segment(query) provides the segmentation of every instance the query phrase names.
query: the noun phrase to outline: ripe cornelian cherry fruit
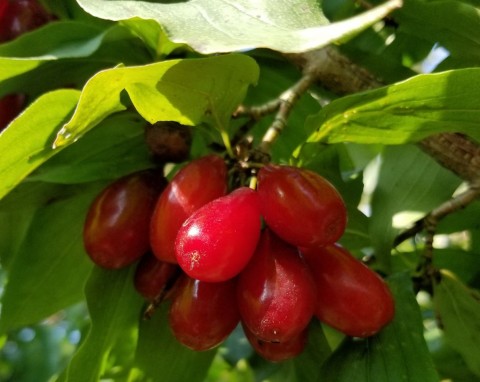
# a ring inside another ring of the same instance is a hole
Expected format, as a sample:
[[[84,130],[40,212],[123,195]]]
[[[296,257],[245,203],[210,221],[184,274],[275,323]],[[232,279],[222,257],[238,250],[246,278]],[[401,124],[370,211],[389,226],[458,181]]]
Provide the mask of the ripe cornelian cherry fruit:
[[[176,265],[158,260],[157,258],[150,253],[148,253],[142,257],[136,268],[134,278],[134,286],[138,293],[144,297],[147,301],[153,301],[157,298],[166,295],[175,282],[175,281],[180,274],[180,268]]]
[[[89,208],[84,226],[83,237],[86,251],[94,263],[102,267],[115,269],[124,267],[136,261],[149,250],[149,239],[148,230],[152,211],[159,194],[166,184],[163,175],[154,170],[146,170],[122,177],[108,186],[98,195]]]
[[[315,314],[319,320],[340,331],[350,336],[357,337],[368,337],[378,332],[393,319],[395,310],[394,301],[390,291],[387,285],[380,276],[354,257],[345,249],[338,245],[330,245],[325,247],[311,248],[302,250],[313,273],[317,289],[317,301],[315,305]]]
[[[240,273],[253,255],[260,235],[261,223],[257,194],[254,190],[246,187],[241,187],[227,195],[216,199],[200,208],[187,219],[178,232],[175,244],[176,257],[179,265],[190,277],[209,282],[221,282],[234,277]]]
[[[180,278],[176,287],[169,313],[169,324],[174,335],[178,341],[192,350],[203,351],[216,347],[228,336],[239,323],[239,316],[238,309],[234,301],[235,296],[236,280],[234,279],[218,283],[209,283],[193,279],[184,274]]]
[[[279,238],[266,228],[262,233],[255,253],[247,266],[238,277],[237,296],[237,301],[243,324],[252,332],[255,337],[268,342],[284,342],[299,335],[307,326],[313,316],[316,298],[315,285],[311,271],[297,249]]]
[[[0,98],[0,131],[2,131],[13,119],[17,117],[24,107],[25,106],[26,96],[23,94],[12,93],[14,94],[9,94]]]
[[[258,355],[271,362],[282,362],[294,358],[302,353],[308,340],[308,329],[303,330],[301,333],[289,339],[282,342],[272,342],[264,341],[258,338],[243,324],[242,325],[245,335],[245,336]]]
[[[279,236],[286,241],[295,246],[304,247],[315,245],[333,244],[343,235],[347,220],[347,214],[345,205],[341,196],[332,184],[318,174],[309,170],[288,166],[269,164],[260,169],[258,176],[258,193],[262,214],[268,226]]]
[[[9,41],[27,32],[35,29],[53,20],[53,16],[49,14],[37,0],[0,0],[0,42]]]
[[[195,211],[207,203],[227,193],[227,170],[224,160],[216,155],[208,155],[192,161],[176,174],[160,196],[156,204],[153,214],[150,227],[150,241],[153,253],[159,260],[173,263],[177,262],[175,254],[174,244],[178,231],[186,219]]]

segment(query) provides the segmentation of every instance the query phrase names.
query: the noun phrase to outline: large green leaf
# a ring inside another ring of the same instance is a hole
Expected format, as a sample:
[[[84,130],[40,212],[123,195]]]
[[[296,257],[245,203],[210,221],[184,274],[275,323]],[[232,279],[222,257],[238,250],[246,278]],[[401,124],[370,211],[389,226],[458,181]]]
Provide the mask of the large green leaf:
[[[99,184],[87,187],[58,190],[47,204],[37,210],[22,243],[10,267],[8,275],[8,281],[2,301],[2,314],[0,320],[0,331],[3,332],[37,322],[58,311],[82,300],[84,284],[90,272],[92,264],[83,248],[82,233],[86,211],[93,198],[99,191]]]
[[[52,148],[56,133],[71,114],[79,98],[79,91],[70,90],[60,90],[45,94],[35,101],[0,134],[0,150],[2,157],[0,164],[0,199],[10,191],[32,171],[59,151]]]
[[[479,7],[462,1],[454,0],[440,0],[432,1],[406,0],[403,8],[395,14],[395,19],[400,23],[400,31],[404,32],[427,39],[433,43],[437,43],[446,48],[452,56],[457,57],[462,59],[475,60],[477,64],[480,63],[480,17]]]
[[[460,179],[441,166],[415,146],[403,145],[399,146],[387,146],[381,156],[381,166],[378,175],[378,182],[372,197],[371,207],[372,211],[370,222],[370,234],[375,250],[375,254],[385,272],[389,272],[391,257],[391,251],[394,238],[399,233],[399,229],[393,226],[393,218],[395,214],[404,211],[410,211],[426,213],[450,198],[456,188],[460,183]],[[406,224],[405,229],[410,227]]]
[[[284,52],[301,52],[322,47],[333,42],[341,40],[368,27],[401,5],[401,1],[393,0],[351,19],[329,25],[316,0],[284,0],[280,1],[266,0],[253,2],[249,0],[235,1],[236,2],[199,0],[194,2],[162,2],[132,1],[78,0],[79,4],[88,12],[98,17],[110,20],[124,20],[136,17],[157,20],[163,27],[171,40],[178,43],[186,43],[199,52],[203,53],[228,52],[246,50],[262,47]]]
[[[182,380],[192,382],[199,382],[203,381],[216,353],[216,349],[203,352],[197,352],[190,350],[179,343],[172,334],[168,321],[168,304],[163,304],[158,311],[156,311],[151,320],[145,320],[140,323],[138,347],[136,353],[136,364],[146,375],[153,382],[178,382],[180,375]]]
[[[362,340],[348,339],[340,345],[322,367],[322,372],[318,380],[324,382],[404,382],[438,382],[438,377],[428,351],[423,335],[423,326],[422,317],[408,275],[403,273],[390,277],[389,284],[395,299],[396,312],[394,320],[376,335]]]
[[[117,343],[121,346],[130,341],[134,343],[137,337],[137,323],[141,313],[142,299],[133,286],[133,273],[134,267],[129,267],[119,270],[106,270],[94,267],[85,289],[86,298],[91,320],[91,326],[86,338],[72,359],[66,371],[59,380],[66,382],[97,382],[105,371],[109,355]],[[133,361],[133,353],[131,357]]]
[[[443,132],[462,132],[478,138],[480,129],[480,109],[477,102],[480,96],[480,68],[472,68],[449,71],[435,74],[419,75],[399,83],[363,93],[341,98],[332,102],[307,121],[308,126],[315,131],[307,141],[332,143],[343,142],[355,142],[365,144],[401,144],[418,141],[431,134]]]
[[[447,341],[451,347],[462,355],[466,363],[472,372],[480,377],[480,294],[477,290],[470,289],[459,280],[451,273],[447,271],[441,271],[441,277],[434,284],[434,302],[436,311],[439,317],[442,328]]]
[[[28,179],[67,184],[88,182],[101,179],[115,179],[132,172],[151,167],[153,164],[144,137],[144,129],[146,122],[136,114],[131,112],[126,112],[112,115],[74,144],[67,147],[57,155],[50,159],[31,174]]]
[[[255,61],[248,56],[240,55],[224,55],[215,57],[198,59],[171,60],[144,66],[130,67],[120,67],[100,72],[89,80],[84,88],[77,108],[72,118],[60,131],[55,141],[55,146],[60,147],[77,139],[82,135],[109,115],[126,107],[121,102],[121,91],[126,90],[138,112],[151,124],[160,120],[169,120],[188,125],[194,125],[204,122],[222,131],[227,128],[231,114],[243,99],[249,85],[256,83],[259,73]]]

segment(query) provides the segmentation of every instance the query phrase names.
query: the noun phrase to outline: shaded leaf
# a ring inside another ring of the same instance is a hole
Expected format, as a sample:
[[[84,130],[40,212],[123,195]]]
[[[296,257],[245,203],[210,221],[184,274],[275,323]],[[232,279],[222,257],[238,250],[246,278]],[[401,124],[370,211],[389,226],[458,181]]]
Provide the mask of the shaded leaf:
[[[67,147],[57,155],[47,161],[29,176],[29,180],[37,180],[67,184],[81,183],[104,179],[115,179],[132,172],[143,169],[152,167],[153,164],[150,159],[150,154],[144,140],[144,128],[147,123],[134,113],[127,112],[114,115],[104,121],[94,129],[90,131],[80,140],[74,144]]]
[[[87,209],[92,200],[99,191],[99,184],[81,189],[73,188],[66,189],[61,192],[57,189],[57,193],[52,195],[48,203],[43,207],[39,208],[35,214],[26,234],[9,270],[9,278],[2,301],[2,314],[0,320],[0,331],[5,332],[9,330],[37,322],[69,306],[82,300],[84,284],[93,265],[84,251],[82,238],[83,226]]]
[[[216,353],[216,349],[202,352],[195,352],[185,347],[178,342],[173,335],[170,329],[168,321],[168,312],[169,304],[165,303],[155,313],[151,320],[144,320],[140,323],[138,347],[136,353],[136,364],[147,376],[153,382],[177,382],[180,375],[182,380],[193,382],[202,382],[205,378],[208,370]]]
[[[36,100],[7,127],[0,135],[0,150],[2,157],[0,164],[0,177],[2,181],[0,185],[0,199],[4,196],[26,177],[29,173],[39,166],[59,151],[52,148],[53,141],[56,133],[71,114],[78,100],[80,92],[75,90],[59,90],[45,94]]]
[[[66,371],[59,380],[67,382],[97,382],[105,370],[108,357],[114,346],[117,342],[135,341],[137,337],[136,333],[137,324],[141,311],[142,299],[133,287],[133,273],[134,267],[129,267],[119,270],[106,270],[94,267],[86,286],[85,291],[89,313],[91,318],[91,326],[86,338],[72,359]]]
[[[244,98],[248,86],[255,83],[258,77],[258,68],[253,59],[242,55],[226,55],[201,59],[171,60],[143,66],[131,67],[120,67],[100,72],[89,80],[83,89],[78,106],[72,118],[60,131],[55,141],[55,146],[59,147],[74,141],[109,115],[125,108],[120,99],[122,90],[126,90],[138,112],[150,123],[165,120],[175,121],[187,125],[193,125],[205,122],[220,130],[226,130],[232,112]]]
[[[469,368],[475,375],[480,376],[480,294],[477,290],[470,289],[448,271],[441,271],[440,277],[434,284],[434,304],[446,339],[452,348],[461,354]]]
[[[118,1],[78,0],[79,4],[88,12],[98,17],[110,20],[124,20],[136,17],[156,20],[162,25],[172,41],[187,44],[197,51],[205,54],[248,50],[261,47],[284,52],[302,52],[322,47],[348,37],[365,29],[401,5],[401,1],[393,0],[353,18],[329,25],[317,1],[278,1],[266,0],[254,2],[245,0],[232,3],[227,1],[215,2],[204,0],[194,2],[156,3],[140,1],[134,3],[127,1]]]
[[[389,278],[389,284],[395,299],[396,311],[394,320],[375,336],[360,340],[347,338],[324,364],[318,381],[333,382],[404,382],[438,382],[439,379],[437,375],[423,336],[423,325],[422,318],[408,274],[397,274]]]
[[[306,123],[312,130],[317,129],[309,138],[309,142],[324,142],[328,143],[351,142],[366,144],[403,144],[409,142],[415,142],[435,133],[448,132],[462,132],[480,139],[480,110],[476,101],[480,96],[480,68],[454,70],[433,74],[418,75],[402,82],[370,91],[341,98],[330,103],[317,114],[308,119]]]
[[[376,187],[372,196],[371,208],[372,212],[370,222],[370,234],[375,250],[375,255],[384,271],[389,272],[391,257],[391,251],[394,237],[399,233],[399,229],[393,226],[393,216],[402,211],[428,212],[450,198],[456,188],[460,183],[460,179],[444,168],[414,145],[387,146],[381,156],[381,164]]]
[[[463,59],[474,60],[478,63],[480,62],[480,15],[478,6],[471,5],[461,1],[430,1],[406,0],[403,7],[395,15],[395,19],[399,22],[401,31],[427,39],[433,43],[437,43],[446,48],[452,55]]]

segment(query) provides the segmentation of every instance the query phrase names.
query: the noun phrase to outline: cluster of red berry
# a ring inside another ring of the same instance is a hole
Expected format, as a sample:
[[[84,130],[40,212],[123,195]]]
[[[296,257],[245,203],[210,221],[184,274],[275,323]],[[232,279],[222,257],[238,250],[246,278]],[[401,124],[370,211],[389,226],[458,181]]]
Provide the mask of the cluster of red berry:
[[[242,186],[228,193],[227,180],[228,169],[222,158],[212,154],[189,162],[167,183],[160,173],[145,171],[122,178],[105,189],[92,204],[85,223],[84,238],[86,250],[95,263],[106,268],[121,268],[138,261],[135,279],[136,289],[150,301],[171,296],[169,322],[174,335],[181,343],[194,350],[207,350],[220,344],[238,324],[242,324],[246,336],[257,353],[270,361],[281,361],[298,355],[306,345],[308,325],[313,317],[350,336],[365,337],[375,334],[394,317],[394,303],[388,287],[378,275],[336,243],[344,233],[347,220],[346,207],[339,193],[329,182],[314,172],[296,167],[267,164],[259,170],[256,190]]]
[[[48,13],[36,0],[0,0],[0,43],[8,42],[27,32],[35,29],[52,20],[53,16]],[[3,96],[0,100],[0,132],[18,115],[25,105],[26,99],[25,94],[15,93]]]

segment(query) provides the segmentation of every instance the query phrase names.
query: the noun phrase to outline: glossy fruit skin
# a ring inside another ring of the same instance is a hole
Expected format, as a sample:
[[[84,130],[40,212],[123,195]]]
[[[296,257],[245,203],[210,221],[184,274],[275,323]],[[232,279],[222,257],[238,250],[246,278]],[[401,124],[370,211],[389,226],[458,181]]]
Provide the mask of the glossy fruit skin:
[[[150,227],[150,240],[153,253],[159,260],[177,264],[174,245],[177,234],[184,221],[198,209],[207,203],[227,193],[227,168],[222,158],[216,155],[208,155],[192,161],[180,170],[172,179],[157,201],[153,214]]]
[[[330,244],[335,242],[343,235],[347,221],[347,214],[345,205],[341,196],[331,183],[316,173],[309,170],[288,166],[269,164],[260,169],[258,175],[258,192],[263,216],[268,226],[280,237],[293,245],[301,247]]]
[[[262,234],[255,253],[248,265],[241,273],[238,278],[237,291],[237,301],[243,324],[252,332],[255,337],[268,342],[285,342],[299,335],[307,326],[313,316],[316,299],[316,289],[312,273],[297,249],[279,238],[269,230],[265,229]]]
[[[179,342],[193,350],[200,351],[208,350],[217,346],[228,336],[239,323],[239,314],[235,302],[236,279],[220,283],[209,283],[193,279],[183,274],[176,286],[176,292],[169,311],[169,323],[173,333]]]
[[[160,261],[150,253],[148,253],[142,257],[136,268],[134,278],[134,286],[138,293],[144,297],[147,301],[152,301],[161,296],[166,297],[166,295],[175,282],[180,273],[179,267],[173,264]]]
[[[354,257],[345,249],[337,244],[324,247],[301,249],[313,273],[317,289],[317,302],[315,308],[315,314],[318,319],[345,334],[354,337],[368,337],[378,332],[393,319],[395,312],[394,300],[387,285],[380,276]]]
[[[27,32],[35,29],[51,21],[53,18],[43,7],[37,0],[0,0],[0,42],[4,42],[9,41]]]
[[[205,205],[190,216],[180,228],[175,243],[175,250],[178,263],[185,273],[193,278],[209,282],[218,282],[225,281],[238,275],[248,263],[254,252],[260,235],[261,223],[260,209],[258,203],[257,193],[248,187],[241,187],[227,195],[216,199]]]
[[[256,337],[246,326],[242,324],[243,329],[246,337],[249,342],[258,355],[271,362],[280,362],[295,358],[302,353],[306,345],[308,338],[308,329],[303,330],[300,334],[283,342],[272,342],[264,341]]]
[[[153,208],[160,192],[166,186],[166,181],[157,170],[146,170],[122,177],[108,186],[99,194],[90,207],[85,221],[83,234],[84,244],[87,253],[96,265],[106,268],[115,269],[124,267],[136,261],[149,250],[149,240],[148,229]]]
[[[0,98],[0,131],[2,131],[22,110],[25,104],[26,97],[22,94],[9,94]]]

